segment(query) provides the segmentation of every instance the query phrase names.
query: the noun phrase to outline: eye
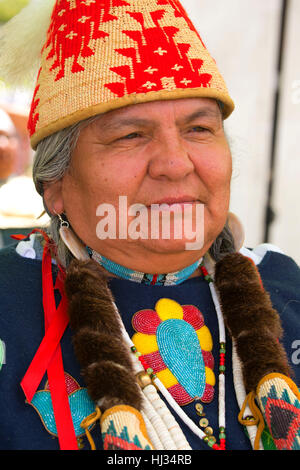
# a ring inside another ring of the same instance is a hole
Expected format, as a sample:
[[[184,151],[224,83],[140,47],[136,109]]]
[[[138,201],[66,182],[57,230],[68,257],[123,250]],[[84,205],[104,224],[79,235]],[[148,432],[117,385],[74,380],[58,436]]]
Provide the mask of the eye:
[[[142,136],[138,133],[136,132],[132,132],[134,133],[131,133],[121,138],[122,141],[122,139],[125,140],[133,140],[133,139],[141,137]]]
[[[199,126],[195,126],[193,127],[192,127],[189,131],[193,133],[200,133],[209,132],[209,130],[203,127]]]

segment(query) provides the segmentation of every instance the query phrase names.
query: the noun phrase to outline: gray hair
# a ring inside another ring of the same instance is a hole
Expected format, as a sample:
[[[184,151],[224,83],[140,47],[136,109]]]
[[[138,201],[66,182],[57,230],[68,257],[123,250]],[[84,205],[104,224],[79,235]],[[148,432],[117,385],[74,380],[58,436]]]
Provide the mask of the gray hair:
[[[43,198],[44,188],[44,184],[59,181],[64,175],[70,164],[71,158],[81,131],[99,116],[94,116],[68,127],[49,136],[40,141],[36,150],[33,167],[33,180],[37,191]],[[226,254],[235,252],[234,240],[227,222],[222,231],[218,236],[210,248],[209,253],[216,262],[222,259]],[[56,215],[51,214],[44,201],[44,207],[51,220],[48,230],[50,236],[53,240],[57,247],[57,254],[60,261],[66,267],[72,259],[72,255],[60,238],[59,233],[60,223],[60,218]]]

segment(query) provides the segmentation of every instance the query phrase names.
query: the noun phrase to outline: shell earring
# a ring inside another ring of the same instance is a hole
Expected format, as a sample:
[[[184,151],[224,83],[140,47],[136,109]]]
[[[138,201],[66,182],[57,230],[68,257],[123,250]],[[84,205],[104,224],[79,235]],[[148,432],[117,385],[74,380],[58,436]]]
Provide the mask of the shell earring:
[[[84,245],[71,228],[69,222],[61,217],[61,215],[56,213],[56,214],[59,219],[60,223],[59,234],[61,239],[66,246],[76,259],[83,261],[90,260],[89,255],[85,249]]]

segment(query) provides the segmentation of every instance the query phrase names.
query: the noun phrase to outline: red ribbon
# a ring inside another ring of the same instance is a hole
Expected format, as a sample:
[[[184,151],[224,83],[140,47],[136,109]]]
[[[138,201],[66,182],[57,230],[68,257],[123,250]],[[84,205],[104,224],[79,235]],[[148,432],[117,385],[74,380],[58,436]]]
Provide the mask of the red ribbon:
[[[78,446],[69,404],[64,372],[60,342],[69,321],[67,313],[67,300],[64,291],[64,273],[60,266],[55,286],[53,285],[52,268],[50,241],[46,234],[38,228],[31,233],[39,231],[44,236],[45,242],[42,264],[42,274],[43,302],[45,326],[45,335],[24,377],[21,382],[21,386],[28,402],[30,403],[46,371],[48,376],[48,380],[60,448],[62,450],[78,450]],[[56,307],[54,289],[59,289],[61,296],[61,300],[57,309]]]

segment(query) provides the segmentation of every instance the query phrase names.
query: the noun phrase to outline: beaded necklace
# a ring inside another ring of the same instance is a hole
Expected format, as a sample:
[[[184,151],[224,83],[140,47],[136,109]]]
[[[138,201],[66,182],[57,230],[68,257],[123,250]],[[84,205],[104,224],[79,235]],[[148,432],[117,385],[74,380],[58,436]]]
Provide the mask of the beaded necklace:
[[[202,262],[202,258],[191,265],[181,270],[175,272],[163,274],[149,274],[133,270],[123,266],[107,258],[88,247],[85,247],[90,257],[96,261],[108,271],[124,279],[148,285],[155,285],[168,286],[180,284],[189,278],[196,270]]]
[[[217,314],[219,333],[219,399],[218,403],[219,411],[218,415],[219,427],[219,444],[216,443],[216,439],[207,428],[211,429],[207,423],[204,431],[197,426],[187,415],[181,407],[177,403],[163,384],[157,377],[152,368],[150,368],[140,352],[135,347],[123,325],[123,335],[135,358],[139,362],[143,369],[148,375],[152,382],[162,394],[168,403],[175,412],[191,430],[196,435],[206,443],[210,447],[215,450],[226,450],[226,436],[225,432],[226,428],[225,419],[225,364],[226,342],[225,327],[219,301],[214,287],[213,280],[201,262],[200,268],[203,274],[204,278],[208,283]],[[196,403],[196,410],[198,415],[203,416],[202,412],[203,408],[200,403]],[[203,419],[202,417],[200,420],[200,426]]]

